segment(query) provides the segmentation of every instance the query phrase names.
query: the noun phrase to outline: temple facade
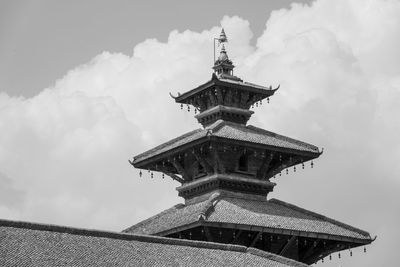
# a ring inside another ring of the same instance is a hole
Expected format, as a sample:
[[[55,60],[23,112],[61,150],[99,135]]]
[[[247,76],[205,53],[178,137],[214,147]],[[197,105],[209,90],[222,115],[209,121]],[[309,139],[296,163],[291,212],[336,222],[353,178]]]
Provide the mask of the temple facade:
[[[168,176],[182,184],[177,188],[178,194],[186,201],[126,229],[124,233],[141,234],[180,239],[203,241],[251,247],[306,264],[311,264],[325,259],[335,252],[352,248],[369,244],[373,241],[369,233],[348,225],[277,199],[268,199],[268,193],[274,190],[275,183],[271,182],[271,178],[278,176],[289,169],[304,168],[305,164],[313,166],[313,161],[323,153],[316,146],[247,124],[253,113],[251,107],[269,103],[269,99],[277,92],[278,88],[267,87],[246,82],[233,74],[234,64],[229,58],[224,46],[227,39],[223,29],[217,41],[223,45],[220,54],[214,63],[211,79],[197,87],[177,96],[172,96],[181,107],[195,110],[195,117],[202,127],[171,140],[134,157],[130,163],[136,168],[140,169],[139,176],[144,172],[162,172],[162,177]]]

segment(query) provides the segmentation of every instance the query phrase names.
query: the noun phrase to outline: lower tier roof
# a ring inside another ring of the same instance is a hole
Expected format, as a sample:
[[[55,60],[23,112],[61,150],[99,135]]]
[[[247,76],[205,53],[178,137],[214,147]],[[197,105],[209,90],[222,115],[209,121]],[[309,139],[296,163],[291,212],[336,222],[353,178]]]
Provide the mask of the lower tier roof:
[[[288,267],[293,266],[302,267],[309,266],[298,262],[253,248],[247,248],[243,246],[219,244],[215,243],[174,239],[162,237],[144,236],[92,230],[81,229],[59,226],[0,220],[0,266],[39,266],[43,267],[50,266],[152,266],[245,266]]]
[[[237,196],[232,196],[215,193],[207,199],[203,201],[187,205],[179,204],[158,214],[127,229],[123,232],[139,234],[167,235],[177,229],[191,228],[197,225],[218,226],[225,225],[228,227],[239,229],[251,229],[268,233],[286,234],[290,235],[310,237],[325,240],[333,240],[351,242],[359,244],[368,244],[373,242],[369,233],[313,212],[303,209],[291,204],[275,199],[266,200],[258,199],[253,199]]]

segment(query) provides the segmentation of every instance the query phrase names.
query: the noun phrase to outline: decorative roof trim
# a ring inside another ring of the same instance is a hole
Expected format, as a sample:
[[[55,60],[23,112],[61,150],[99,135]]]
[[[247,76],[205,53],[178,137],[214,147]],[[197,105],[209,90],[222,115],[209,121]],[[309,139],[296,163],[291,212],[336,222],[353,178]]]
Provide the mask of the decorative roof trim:
[[[196,119],[200,119],[211,114],[221,111],[224,112],[234,113],[243,115],[247,116],[251,116],[255,112],[250,110],[233,107],[226,106],[222,105],[218,105],[206,110],[202,112],[195,116]]]
[[[243,177],[243,176],[231,173],[232,174],[215,174],[201,178],[183,185],[176,188],[179,191],[188,190],[188,189],[196,187],[204,183],[207,183],[214,180],[226,180],[234,182],[240,182],[257,185],[264,186],[274,187],[276,184],[267,180],[260,180],[252,178]]]

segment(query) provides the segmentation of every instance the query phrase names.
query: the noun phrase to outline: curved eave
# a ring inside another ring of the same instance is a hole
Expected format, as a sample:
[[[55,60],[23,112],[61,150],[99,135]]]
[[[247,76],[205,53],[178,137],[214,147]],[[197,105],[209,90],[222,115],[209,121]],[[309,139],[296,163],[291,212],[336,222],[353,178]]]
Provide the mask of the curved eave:
[[[335,235],[323,233],[296,230],[281,228],[266,227],[254,225],[241,224],[221,222],[214,222],[198,220],[198,221],[184,225],[176,227],[170,229],[152,233],[152,235],[163,236],[167,236],[176,233],[191,229],[195,227],[202,226],[221,228],[221,227],[226,228],[249,231],[260,232],[268,234],[277,234],[285,235],[301,237],[314,238],[319,239],[353,243],[353,247],[371,244],[375,239],[369,238],[356,238],[347,236]]]
[[[177,103],[188,104],[190,98],[194,96],[202,91],[211,87],[215,85],[223,86],[239,90],[244,90],[252,93],[256,93],[261,95],[263,99],[272,96],[279,87],[275,89],[270,89],[266,87],[244,82],[230,81],[220,79],[213,74],[213,76],[211,80],[205,83],[174,98]]]
[[[305,162],[313,159],[318,158],[321,153],[319,152],[304,151],[295,149],[288,148],[257,143],[246,141],[239,140],[216,136],[204,136],[180,146],[175,147],[163,152],[157,153],[147,157],[143,155],[140,159],[138,156],[134,158],[133,162],[131,164],[136,168],[146,168],[147,165],[158,161],[165,160],[172,156],[182,152],[195,146],[201,145],[207,142],[212,141],[216,143],[229,145],[235,144],[239,146],[244,146],[249,148],[258,149],[265,149],[273,151],[305,157]],[[146,154],[148,152],[145,152],[140,155]]]

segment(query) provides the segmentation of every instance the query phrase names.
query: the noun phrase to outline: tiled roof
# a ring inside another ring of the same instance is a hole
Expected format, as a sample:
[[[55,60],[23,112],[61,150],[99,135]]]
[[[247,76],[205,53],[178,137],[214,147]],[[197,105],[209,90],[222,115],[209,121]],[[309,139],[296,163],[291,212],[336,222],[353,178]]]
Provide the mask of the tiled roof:
[[[207,81],[207,82],[200,85],[195,88],[178,95],[177,97],[174,97],[178,103],[182,103],[189,97],[191,97],[196,94],[215,85],[223,85],[228,86],[232,88],[242,88],[251,91],[264,94],[268,96],[273,95],[274,93],[279,87],[273,90],[272,87],[267,87],[248,82],[244,82],[240,79],[234,79],[223,76],[219,77],[213,73],[211,80]]]
[[[278,148],[288,149],[290,150],[315,154],[316,155],[320,153],[317,147],[307,143],[303,142],[259,128],[249,125],[247,126],[221,120],[219,120],[204,129],[195,130],[174,139],[136,156],[133,163],[147,159],[165,152],[179,147],[194,141],[199,140],[208,136],[257,144]]]
[[[167,216],[164,215],[156,216],[125,230],[132,233],[151,234],[155,234],[171,229],[183,226],[186,223],[194,223],[195,218],[200,218],[210,201],[214,204],[213,209],[205,215],[204,223],[223,223],[256,227],[260,227],[268,231],[268,229],[275,230],[282,230],[295,232],[306,236],[310,234],[320,235],[326,237],[328,235],[330,239],[334,239],[341,240],[345,238],[363,243],[369,243],[371,240],[369,233],[315,213],[306,210],[276,199],[262,200],[249,199],[229,196],[219,196],[216,201],[211,199],[198,203],[185,206],[182,203],[179,209],[175,208],[167,210]],[[181,218],[178,222],[169,218],[179,218],[188,216],[188,221],[184,222]]]
[[[254,266],[283,267],[294,266],[303,267],[307,265],[282,257],[256,249],[239,246],[197,241],[183,240],[160,237],[144,236],[73,228],[29,223],[0,220],[0,266],[4,267],[13,266],[23,267],[28,266],[73,266],[77,267],[86,266]]]

